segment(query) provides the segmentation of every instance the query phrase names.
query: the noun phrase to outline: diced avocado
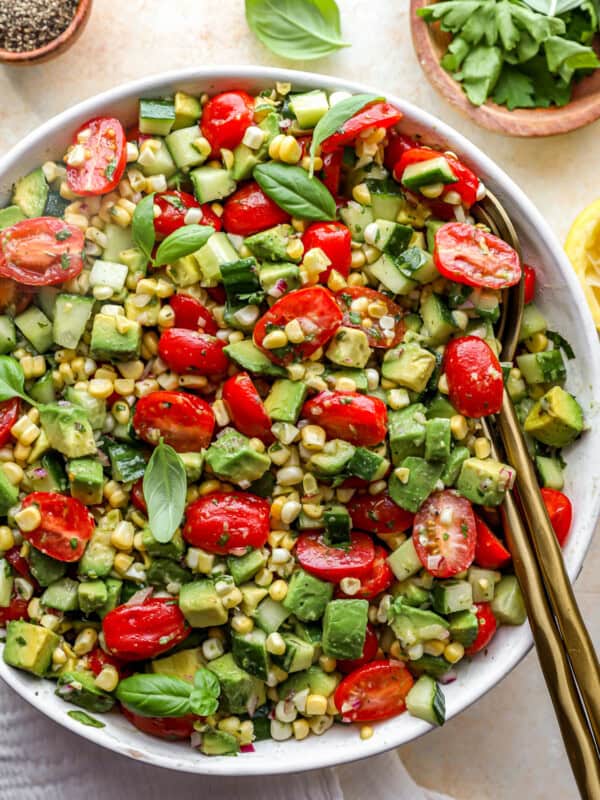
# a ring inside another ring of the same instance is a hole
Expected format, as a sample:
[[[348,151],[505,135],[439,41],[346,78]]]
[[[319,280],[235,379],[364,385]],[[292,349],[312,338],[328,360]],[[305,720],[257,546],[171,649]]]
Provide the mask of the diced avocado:
[[[87,672],[79,671],[69,671],[62,673],[59,677],[56,695],[69,702],[93,712],[101,713],[110,711],[115,702],[113,697],[96,686],[93,675]]]
[[[290,674],[308,669],[312,664],[315,654],[315,648],[313,644],[291,633],[284,633],[283,638],[286,645],[286,649],[283,655],[273,655],[273,662]]]
[[[536,456],[535,461],[538,472],[543,486],[549,488],[558,490],[562,490],[564,483],[564,478],[563,469],[557,458],[553,458],[540,456]]]
[[[451,446],[451,435],[450,420],[446,418],[437,418],[433,419],[429,419],[426,424],[425,449],[425,458],[429,461],[446,461],[450,454]]]
[[[27,218],[20,208],[16,205],[10,205],[1,209],[0,210],[0,230],[3,230]]]
[[[203,656],[201,647],[182,649],[178,652],[162,658],[152,660],[150,665],[152,672],[162,674],[172,675],[193,684],[195,674],[198,670],[206,665],[206,660]]]
[[[415,644],[435,639],[446,639],[449,624],[445,619],[434,612],[413,607],[406,604],[401,596],[394,600],[388,612],[388,622],[404,648],[408,648]]]
[[[12,203],[18,206],[25,216],[30,218],[41,217],[44,213],[49,189],[47,181],[41,168],[37,168],[18,180],[15,185],[12,199]]]
[[[52,448],[62,453],[69,458],[78,458],[83,456],[95,454],[97,449],[92,428],[87,415],[83,409],[74,405],[51,405],[43,406],[40,410],[40,418],[42,427]]]
[[[200,452],[196,453],[192,452],[178,453],[184,467],[188,483],[194,482],[200,479],[204,464],[204,453]]]
[[[0,470],[0,514],[5,515],[11,507],[17,503],[18,497],[18,488],[11,484],[3,470]]]
[[[584,426],[583,413],[581,407],[575,398],[559,386],[554,386],[539,400],[535,404],[529,413],[524,424],[524,430],[539,441],[553,447],[563,447],[571,443],[580,435]]]
[[[387,351],[382,364],[382,373],[385,378],[411,390],[420,393],[425,389],[436,367],[436,358],[434,354],[420,346],[415,342],[410,342]]]
[[[473,503],[486,506],[496,506],[502,504],[507,489],[511,488],[514,481],[515,473],[512,467],[490,458],[486,459],[468,458],[463,462],[456,486],[457,491]]]
[[[129,320],[125,315],[118,315],[114,316],[103,313],[97,313],[94,318],[91,339],[91,354],[93,358],[109,361],[113,360],[124,361],[132,360],[138,358],[141,342],[141,326],[137,321]]]
[[[29,391],[30,396],[39,403],[44,404],[50,404],[56,402],[56,391],[53,383],[52,372],[49,370],[33,384]],[[0,328],[1,326],[1,318],[0,319]]]
[[[104,607],[108,599],[108,592],[106,584],[104,581],[98,579],[93,581],[80,582],[78,585],[78,604],[82,614],[87,615],[96,612]]]
[[[374,221],[374,217],[372,209],[368,206],[364,206],[354,201],[350,201],[346,206],[341,208],[339,213],[342,220],[350,230],[352,235],[352,239],[358,242],[364,242],[364,232],[367,226]]]
[[[425,415],[426,410],[424,404],[416,403],[403,409],[391,411],[388,416],[388,428],[391,454],[394,465],[398,466],[408,456],[423,456],[424,448],[426,433],[426,425],[427,421]]]
[[[73,404],[84,409],[91,425],[94,430],[102,430],[106,417],[106,400],[92,397],[87,390],[69,386],[66,391],[66,399]]]
[[[129,251],[133,246],[132,231],[130,227],[123,228],[115,223],[107,223],[104,227],[103,231],[107,239],[107,244],[103,251],[102,258],[108,262],[118,262],[126,264],[128,263],[121,258],[121,254],[125,251]],[[147,260],[144,259],[144,266]]]
[[[513,575],[505,575],[495,587],[494,598],[492,602],[492,610],[499,624],[520,625],[525,622],[527,615],[524,601],[522,593],[516,577]]]
[[[253,449],[250,445],[248,438],[233,428],[226,428],[206,452],[206,464],[218,477],[239,484],[253,481],[261,477],[269,468],[271,463],[268,456]]]
[[[6,631],[6,641],[3,653],[3,658],[6,663],[12,666],[32,673],[38,676],[43,676],[50,667],[53,653],[60,643],[60,637],[49,629],[23,621],[9,621]]]
[[[248,583],[240,585],[240,590],[242,593],[242,598],[241,608],[244,613],[249,616],[253,615],[261,601],[265,599],[268,593],[267,589],[258,586],[254,583]]]
[[[194,189],[194,193],[197,199],[200,203],[211,202],[222,199],[234,192],[236,188],[236,183],[229,170],[222,168],[214,168],[207,166],[202,166],[196,168],[190,172],[190,176]]]
[[[404,541],[387,559],[388,564],[398,581],[403,581],[420,571],[423,566],[418,556],[411,536]]]
[[[524,309],[519,337],[519,341],[523,341],[531,337],[536,333],[544,333],[547,329],[547,322],[545,318],[534,303],[529,303]]]
[[[505,380],[506,389],[513,403],[516,403],[527,397],[527,387],[523,377],[520,376],[517,371],[510,369],[508,375]]]
[[[147,582],[151,585],[162,589],[167,587],[184,585],[192,580],[192,576],[191,572],[170,559],[160,559],[154,558],[147,571]]]
[[[200,138],[200,132],[197,125],[193,125],[189,127],[185,127],[172,131],[165,139],[165,143],[169,150],[174,162],[178,169],[187,169],[198,166],[205,162],[207,158],[206,154],[201,153],[194,143]]]
[[[473,603],[489,602],[493,599],[495,591],[495,586],[501,578],[501,573],[496,571],[485,569],[475,566],[470,566],[468,573],[468,580],[472,588]]]
[[[388,254],[384,253],[378,260],[369,266],[369,272],[388,290],[394,294],[403,295],[409,294],[417,287],[417,283],[413,280],[407,277],[401,270],[395,259]]]
[[[293,575],[288,586],[288,591],[282,605],[297,617],[302,622],[316,621],[322,617],[328,604],[332,600],[334,587],[332,583],[326,582],[319,579],[299,568]]]
[[[169,133],[173,126],[175,121],[175,108],[173,100],[169,99],[140,99],[139,104],[139,129],[141,133],[150,135],[165,136]]]
[[[349,474],[369,481],[374,481],[382,479],[386,474],[390,465],[388,459],[378,453],[363,447],[357,447],[352,457],[348,463],[346,469]]]
[[[75,611],[79,608],[78,601],[78,582],[68,577],[63,577],[49,585],[41,596],[40,600],[43,605],[49,608],[54,608],[64,612]]]
[[[56,344],[69,349],[76,349],[93,309],[94,302],[93,298],[79,295],[59,294],[56,299],[55,312],[53,326],[53,337]]]
[[[0,608],[6,608],[10,605],[14,583],[14,578],[9,563],[4,558],[0,558]]]
[[[326,114],[329,109],[329,103],[326,92],[319,90],[315,90],[305,93],[292,95],[289,99],[289,105],[301,128],[306,129],[314,128],[318,121]]]
[[[264,403],[265,409],[273,421],[277,421],[291,423],[295,423],[299,417],[307,392],[307,388],[304,381],[294,381],[285,379],[275,381]]]
[[[328,477],[333,477],[343,472],[345,468],[352,458],[355,452],[355,447],[349,443],[341,439],[332,439],[327,442],[322,451],[313,454],[308,462],[308,468],[319,476]]]
[[[452,665],[446,659],[441,656],[434,656],[426,654],[414,661],[407,662],[407,665],[412,673],[418,676],[425,674],[432,676],[435,679],[440,679],[452,669]]]
[[[435,582],[432,588],[431,596],[433,609],[438,613],[445,615],[470,609],[474,601],[472,585],[469,581],[459,580],[445,580]]]
[[[433,678],[428,675],[424,674],[417,680],[408,693],[405,701],[407,709],[412,716],[419,718],[434,725],[443,725],[445,721],[445,701],[443,693],[438,683]]]
[[[203,579],[184,584],[181,588],[179,596],[179,606],[188,623],[194,628],[203,628],[222,625],[227,622],[228,614],[222,603],[220,598],[215,589],[213,580]]]
[[[560,349],[555,349],[536,353],[528,353],[518,356],[516,360],[519,369],[526,382],[533,385],[543,383],[559,383],[565,380],[566,376],[566,368]]]
[[[464,610],[450,615],[449,620],[449,631],[451,640],[456,641],[467,647],[473,643],[477,637],[479,625],[477,617],[471,610]]]
[[[325,354],[331,361],[343,367],[358,368],[364,368],[366,365],[372,353],[368,340],[367,334],[362,330],[341,326],[334,335]]]
[[[29,566],[33,576],[41,586],[46,587],[64,576],[67,569],[67,564],[49,557],[40,551],[32,547],[29,556]]]
[[[255,610],[254,615],[255,624],[268,634],[272,633],[278,630],[285,621],[290,616],[291,612],[287,607],[273,600],[269,597],[265,597]]]
[[[340,378],[349,378],[356,384],[356,391],[365,393],[368,392],[368,383],[366,370],[349,368],[341,369],[335,369],[326,367],[325,371],[322,375],[323,379],[330,385],[334,387]],[[374,394],[372,391],[368,393]]]
[[[182,91],[175,92],[174,101],[175,120],[172,126],[172,130],[178,130],[189,126],[198,121],[202,112],[200,101],[196,98]],[[195,127],[199,136],[199,130],[197,124]]]
[[[402,482],[394,472],[391,477],[389,483],[389,490],[390,496],[395,503],[401,507],[412,512],[417,512],[422,504],[435,489],[443,471],[443,464],[439,462],[428,462],[419,457],[409,456],[402,461],[401,466],[404,470],[408,470],[408,476],[406,482]]]
[[[266,645],[267,634],[259,628],[255,628],[247,634],[240,634],[233,631],[231,637],[232,653],[236,663],[239,667],[262,680],[267,681],[270,663]]]
[[[443,471],[441,478],[445,486],[454,486],[459,476],[463,464],[470,456],[470,452],[467,447],[461,446],[453,449],[450,454]]]
[[[244,244],[259,261],[279,262],[286,261],[293,261],[288,255],[287,250],[290,240],[294,233],[292,226],[288,224],[280,224],[272,228],[259,232],[248,237],[244,240]]]
[[[450,338],[458,329],[450,311],[445,304],[441,297],[431,292],[421,304],[420,310],[425,326],[427,335],[426,344],[434,347],[447,342]]]
[[[401,595],[404,603],[409,606],[420,608],[428,607],[431,603],[431,597],[430,592],[426,589],[420,586],[416,582],[419,578],[413,580],[409,579],[399,583],[393,587],[392,592],[395,596]]]
[[[4,354],[12,352],[14,350],[16,343],[16,334],[15,325],[12,319],[7,316],[0,316],[0,354]]]
[[[263,289],[268,295],[278,298],[283,294],[294,290],[300,288],[300,272],[298,266],[288,261],[278,263],[271,263],[263,264],[260,269],[259,276],[260,282]]]
[[[102,619],[119,604],[123,581],[118,579],[108,578],[105,582],[107,593],[107,599],[105,604],[97,610],[98,616]]]
[[[224,350],[228,357],[242,368],[256,374],[274,377],[286,377],[287,371],[282,367],[273,363],[262,351],[258,349],[251,339],[246,339],[239,342],[227,345]]]
[[[112,570],[116,552],[114,547],[110,544],[111,530],[107,530],[96,528],[79,563],[78,572],[79,576],[94,579],[107,577]]]
[[[442,155],[438,157],[430,160],[414,163],[406,167],[401,177],[401,184],[412,190],[417,190],[422,186],[439,183],[446,184],[456,183],[457,179],[453,172],[447,159]]]
[[[165,544],[157,541],[149,528],[145,528],[142,532],[142,541],[145,552],[151,557],[166,558],[177,560],[185,553],[185,544],[180,530],[177,529],[171,540]]]
[[[70,460],[67,469],[70,485],[70,489],[72,497],[87,505],[96,505],[102,502],[104,481],[103,469],[101,464],[97,459],[85,457]]]
[[[240,713],[248,713],[250,709],[256,708],[264,704],[266,697],[263,682],[251,675],[236,664],[232,654],[228,653],[206,664],[208,669],[216,675],[220,682],[222,693],[221,698],[225,701],[228,711],[235,714]]]
[[[221,280],[221,274],[220,269],[221,265],[235,262],[239,260],[238,254],[232,245],[226,233],[218,232],[210,236],[206,244],[193,254],[199,268],[203,286],[216,286]]]
[[[238,753],[240,749],[239,740],[232,734],[220,730],[210,729],[203,732],[200,745],[200,751],[207,756],[219,756],[234,755]]]
[[[53,344],[52,323],[40,309],[35,306],[31,306],[22,313],[17,316],[14,321],[16,326],[28,340],[38,353],[45,353]]]
[[[331,600],[327,605],[323,619],[323,629],[322,648],[325,655],[335,658],[346,659],[360,658],[362,654],[365,640],[368,617],[368,601],[363,599]]]
[[[264,138],[261,144],[256,149],[249,146],[242,141],[234,150],[234,163],[232,169],[232,176],[234,180],[239,181],[250,178],[255,167],[268,159],[268,151],[270,143],[280,131],[279,123],[280,119],[277,113],[273,112],[267,114],[258,125],[259,129],[264,132]]]
[[[295,673],[277,687],[280,699],[288,699],[295,694],[309,688],[311,693],[318,694],[328,697],[333,693],[339,681],[340,677],[339,673],[325,673],[320,667],[313,665],[305,671]]]
[[[227,562],[229,571],[234,580],[235,584],[239,586],[249,581],[265,566],[267,559],[266,553],[259,549],[254,549],[242,556],[229,556]]]

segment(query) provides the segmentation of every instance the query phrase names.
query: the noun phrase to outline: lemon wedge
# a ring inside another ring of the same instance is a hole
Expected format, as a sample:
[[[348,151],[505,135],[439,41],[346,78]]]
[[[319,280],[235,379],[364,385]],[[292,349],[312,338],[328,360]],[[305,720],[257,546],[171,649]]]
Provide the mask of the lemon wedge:
[[[585,208],[576,218],[568,234],[565,244],[565,250],[579,279],[585,294],[596,327],[600,332],[600,198]]]

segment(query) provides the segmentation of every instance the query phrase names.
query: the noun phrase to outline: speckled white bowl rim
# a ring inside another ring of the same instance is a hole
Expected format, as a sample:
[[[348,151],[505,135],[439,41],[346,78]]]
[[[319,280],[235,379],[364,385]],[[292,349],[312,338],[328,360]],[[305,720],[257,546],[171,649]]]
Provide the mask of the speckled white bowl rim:
[[[566,489],[575,504],[575,521],[565,553],[571,579],[578,575],[600,514],[600,436],[595,399],[600,398],[600,350],[598,339],[581,289],[562,250],[552,231],[522,190],[492,160],[460,134],[431,115],[399,97],[354,82],[314,73],[250,66],[219,66],[168,72],[132,82],[90,98],[57,115],[20,141],[0,162],[0,205],[8,200],[12,182],[47,159],[60,158],[75,129],[88,118],[110,113],[132,124],[137,118],[137,98],[167,95],[176,89],[197,93],[239,88],[254,91],[272,87],[276,80],[291,82],[296,90],[323,88],[354,92],[373,91],[399,107],[405,114],[401,127],[407,133],[421,132],[428,143],[443,143],[471,165],[502,201],[519,231],[526,259],[539,268],[539,303],[554,329],[559,329],[571,342],[579,358],[569,364],[569,387],[583,403],[589,429],[585,436],[569,450]],[[371,756],[401,745],[428,732],[432,726],[407,714],[377,725],[372,739],[361,742],[356,727],[336,725],[322,737],[312,736],[302,742],[261,742],[256,745],[256,752],[235,757],[204,757],[187,744],[163,742],[136,731],[120,714],[100,715],[107,726],[100,729],[84,726],[67,716],[70,706],[53,694],[53,682],[39,680],[13,669],[0,660],[0,676],[35,708],[71,731],[116,752],[158,766],[193,773],[229,776],[261,775],[296,772],[332,766]],[[457,680],[445,688],[448,719],[453,717],[481,697],[511,671],[533,645],[530,630],[527,625],[516,628],[501,628],[488,651],[460,667]]]

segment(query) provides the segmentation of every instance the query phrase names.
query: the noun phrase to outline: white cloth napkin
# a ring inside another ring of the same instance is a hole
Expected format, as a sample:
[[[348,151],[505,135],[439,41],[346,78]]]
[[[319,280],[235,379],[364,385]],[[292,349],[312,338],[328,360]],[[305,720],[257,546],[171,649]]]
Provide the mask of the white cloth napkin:
[[[325,769],[307,773],[261,778],[210,778],[173,772],[128,760],[78,737],[54,723],[31,707],[0,680],[0,800],[139,800],[198,800],[203,797],[212,800],[368,800],[451,800],[416,785],[394,752],[335,769]]]

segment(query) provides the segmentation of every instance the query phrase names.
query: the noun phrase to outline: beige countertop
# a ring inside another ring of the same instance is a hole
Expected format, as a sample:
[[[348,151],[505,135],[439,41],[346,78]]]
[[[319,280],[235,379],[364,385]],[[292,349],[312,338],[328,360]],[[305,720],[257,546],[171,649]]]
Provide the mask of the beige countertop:
[[[0,67],[0,153],[6,150],[39,123],[81,99],[131,79],[176,68],[217,64],[259,64],[303,68],[363,81],[409,99],[448,122],[481,147],[512,175],[549,221],[562,241],[577,211],[600,195],[594,159],[600,160],[600,122],[569,135],[543,140],[507,139],[479,129],[443,102],[426,83],[411,48],[408,18],[408,0],[339,0],[344,34],[353,47],[312,63],[288,63],[272,55],[250,34],[245,23],[242,0],[97,0],[86,31],[72,49],[55,61],[35,67]],[[509,677],[473,707],[441,729],[401,749],[402,758],[419,782],[462,800],[574,800],[577,795],[535,655],[531,653]],[[577,594],[596,641],[600,646],[600,543],[596,539],[577,585]]]

